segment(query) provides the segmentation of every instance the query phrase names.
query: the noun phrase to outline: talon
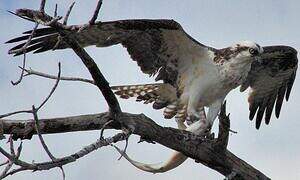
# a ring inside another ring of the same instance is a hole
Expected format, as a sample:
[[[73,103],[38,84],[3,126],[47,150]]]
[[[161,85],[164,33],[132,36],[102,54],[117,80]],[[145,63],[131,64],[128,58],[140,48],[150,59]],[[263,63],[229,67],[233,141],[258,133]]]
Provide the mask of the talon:
[[[212,140],[215,138],[215,134],[213,133],[208,132],[206,136],[207,139]]]
[[[200,118],[201,117],[197,114],[191,114],[193,115],[189,115],[186,120],[187,124],[190,125],[195,122],[199,120]]]
[[[209,124],[204,133],[204,137],[208,138],[206,139],[212,139],[210,140],[214,139],[215,134],[213,133],[211,133],[212,126],[213,125]]]

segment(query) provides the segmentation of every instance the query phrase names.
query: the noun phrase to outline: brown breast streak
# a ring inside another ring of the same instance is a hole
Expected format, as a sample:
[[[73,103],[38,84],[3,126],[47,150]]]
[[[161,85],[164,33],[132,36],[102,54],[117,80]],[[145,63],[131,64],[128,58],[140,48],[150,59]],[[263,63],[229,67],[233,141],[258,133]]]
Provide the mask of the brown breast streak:
[[[224,62],[229,60],[230,59],[234,57],[239,53],[242,51],[249,49],[247,48],[249,47],[242,46],[238,44],[237,44],[235,48],[231,47],[229,47],[217,50],[214,55],[215,55],[214,59],[213,59],[215,63],[219,64],[223,64]]]

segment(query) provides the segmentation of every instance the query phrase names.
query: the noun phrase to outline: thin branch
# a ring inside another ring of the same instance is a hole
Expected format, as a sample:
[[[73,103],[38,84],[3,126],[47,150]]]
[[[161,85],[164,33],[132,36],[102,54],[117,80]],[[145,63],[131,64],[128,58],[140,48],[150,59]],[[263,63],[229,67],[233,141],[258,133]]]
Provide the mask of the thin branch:
[[[34,118],[36,131],[40,141],[43,147],[43,148],[52,161],[55,161],[56,159],[52,154],[49,149],[44,140],[43,137],[40,132],[40,128],[39,121],[37,113],[38,109],[37,110],[33,104],[32,109],[32,110]]]
[[[63,20],[63,25],[67,25],[68,19],[72,10],[74,5],[75,5],[75,2],[73,2],[70,6]]]
[[[67,179],[66,178],[65,172],[63,167],[61,167],[63,166],[59,167],[62,173],[63,180]]]
[[[128,144],[128,138],[126,138],[125,142],[125,146],[123,151],[121,152],[123,152],[118,159],[118,160],[122,160],[121,159],[124,155],[124,153],[125,155],[127,150]],[[114,147],[115,147],[115,146],[114,145]]]
[[[40,10],[39,8],[40,12],[44,13],[45,12],[44,8],[45,9],[46,0],[41,0],[40,6]]]
[[[58,17],[51,18],[53,19],[43,24],[46,26],[51,26],[56,23],[63,18],[60,16],[56,16]]]
[[[14,85],[14,86],[19,84],[22,80],[24,76],[24,70],[22,70],[18,80],[15,82],[11,80],[11,84]],[[26,65],[26,53],[24,53],[23,56],[23,62],[22,65],[23,63],[22,68],[24,69]]]
[[[17,111],[4,114],[0,115],[0,119],[11,116],[16,114],[25,113],[32,113],[32,111],[30,110],[19,110],[21,111]]]
[[[46,78],[51,79],[57,80],[58,78],[58,76],[52,75],[38,71],[31,69],[25,69],[27,68],[24,69],[26,73],[24,76],[24,77],[32,75],[36,75],[37,76]],[[60,80],[69,81],[75,81],[87,83],[95,85],[94,81],[89,79],[74,77],[66,77],[62,76],[58,79]],[[21,68],[22,70],[22,67],[18,67]]]
[[[19,147],[18,145],[16,157],[19,158],[20,157],[23,146],[23,142],[21,140]]]
[[[91,25],[95,24],[95,20],[96,21],[100,10],[103,2],[103,0],[98,0],[98,2],[96,8],[92,17],[89,22],[90,26]]]
[[[6,174],[3,178],[7,177],[7,176],[15,174],[19,172],[28,170],[30,170],[24,167],[19,167],[21,168],[13,169]]]
[[[8,172],[11,168],[13,166],[13,162],[11,161],[9,161],[9,162],[0,175],[0,179],[2,179],[6,176]]]
[[[11,169],[14,164],[14,162],[9,160],[7,161],[7,165],[4,169],[0,175],[0,179],[2,179],[7,176],[8,173],[10,173],[9,170]],[[14,157],[17,159],[19,159],[21,153],[22,147],[22,141],[17,149],[17,154],[14,154],[14,150],[12,151],[11,149],[11,152],[13,152],[12,155]],[[11,138],[10,142],[11,140],[10,148],[13,148],[13,143],[11,142],[13,142]],[[14,171],[13,169],[12,171]]]
[[[7,173],[11,168],[13,166],[13,162],[8,159],[7,163],[5,164],[7,164],[0,175],[0,179],[2,179]],[[10,135],[10,136],[7,143],[9,143],[10,151],[11,155],[14,157],[18,158],[19,155],[16,155],[14,148],[14,143],[12,137],[12,135]]]
[[[113,122],[113,120],[109,120],[111,121],[106,122],[101,129],[100,134],[100,139],[103,139],[103,135],[104,131],[107,127],[107,126]]]
[[[14,145],[12,137],[12,136],[11,134],[8,140],[8,141],[10,145],[10,151],[13,156],[16,156],[14,149]]]
[[[57,17],[58,6],[57,2],[55,5],[54,16],[55,17]]]
[[[59,70],[55,85],[54,86],[49,94],[42,103],[38,106],[37,110],[41,109],[44,105],[50,98],[56,89],[58,85],[60,79],[61,71],[61,66],[59,62],[58,67],[59,65]],[[19,110],[21,111],[17,111],[4,114],[0,115],[0,119],[11,116],[16,114],[27,113],[33,113],[32,110]],[[23,70],[25,71],[26,69],[24,68]]]
[[[5,151],[1,146],[0,149],[0,153],[2,154],[11,161],[15,162],[13,163],[20,166],[32,168],[34,166],[30,164],[20,160],[13,156],[9,153]]]
[[[9,163],[9,160],[6,160],[6,161],[0,164],[0,167],[5,165]]]
[[[24,76],[24,71],[26,64],[26,50],[30,43],[35,33],[36,29],[37,29],[39,24],[37,23],[35,23],[35,25],[27,41],[22,48],[16,50],[16,53],[23,52],[23,62],[21,74],[19,78],[16,82],[11,81],[12,85],[18,85],[22,80]]]
[[[104,146],[106,146],[126,139],[127,135],[123,133],[119,133],[111,137],[104,139],[99,139],[95,142],[87,146],[86,146],[77,152],[68,156],[63,157],[54,161],[50,161],[38,163],[28,163],[15,158],[8,153],[1,147],[0,148],[0,153],[1,153],[5,156],[11,161],[15,164],[21,166],[20,168],[13,170],[6,174],[3,178],[16,173],[19,172],[28,170],[37,171],[48,170],[54,168],[61,167],[64,165],[74,162],[78,159],[83,157],[96,150]]]
[[[32,110],[34,118],[36,131],[43,148],[47,154],[53,162],[57,161],[57,160],[54,156],[50,151],[47,145],[44,140],[44,139],[39,130],[40,128],[39,121],[37,113],[38,109],[37,110],[33,104],[32,109]],[[64,170],[62,166],[59,166],[60,169],[62,173],[63,179],[64,180],[65,178],[65,174]],[[56,85],[57,87],[57,83],[58,83],[57,81]],[[54,87],[53,89],[55,89]]]
[[[16,12],[9,12],[11,13],[23,19],[24,19],[28,20],[32,22],[36,22],[43,25],[48,26],[49,26],[49,22],[52,22],[54,18],[44,13],[42,13],[39,11],[27,9],[17,9]],[[83,25],[78,26],[74,25],[70,26],[63,25],[62,23],[53,23],[52,25],[54,24],[58,27],[65,30],[73,30],[78,31],[82,26]],[[55,20],[56,22],[58,21],[56,20]],[[13,52],[15,51],[10,51]],[[61,16],[60,18],[62,18]]]
[[[59,61],[58,66],[59,70],[58,73],[57,77],[58,77],[56,80],[56,82],[49,94],[45,99],[40,105],[37,109],[37,111],[44,106],[44,105],[50,98],[55,91],[57,87],[60,80],[61,72],[61,65]]]

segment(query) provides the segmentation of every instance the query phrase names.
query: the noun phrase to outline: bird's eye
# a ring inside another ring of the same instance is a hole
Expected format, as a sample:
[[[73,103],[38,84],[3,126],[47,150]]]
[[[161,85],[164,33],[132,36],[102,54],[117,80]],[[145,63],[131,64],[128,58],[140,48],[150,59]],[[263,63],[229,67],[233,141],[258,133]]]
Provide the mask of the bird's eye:
[[[249,53],[252,55],[258,55],[258,50],[257,50],[253,48],[249,48]]]

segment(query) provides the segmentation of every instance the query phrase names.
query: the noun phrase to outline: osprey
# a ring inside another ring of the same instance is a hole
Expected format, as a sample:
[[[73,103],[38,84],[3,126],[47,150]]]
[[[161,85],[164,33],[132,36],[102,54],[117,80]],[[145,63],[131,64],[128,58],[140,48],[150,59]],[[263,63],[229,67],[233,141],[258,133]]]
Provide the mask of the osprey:
[[[254,42],[246,41],[238,43],[226,48],[218,49],[201,44],[187,34],[179,24],[173,20],[125,20],[106,22],[100,22],[83,29],[83,25],[71,26],[64,33],[77,40],[82,47],[94,45],[98,47],[105,47],[117,44],[121,44],[126,48],[132,59],[137,62],[143,72],[151,76],[156,75],[155,81],[163,80],[163,83],[117,86],[112,87],[116,94],[123,98],[135,97],[137,101],[141,101],[145,103],[153,103],[153,109],[164,109],[164,118],[169,119],[174,117],[180,129],[186,128],[185,120],[188,125],[187,130],[200,135],[208,132],[219,112],[226,95],[232,90],[239,86],[241,91],[251,88],[248,100],[249,101],[250,121],[256,116],[256,128],[259,129],[264,115],[265,124],[269,124],[274,106],[276,115],[278,119],[284,97],[288,100],[295,79],[297,67],[297,51],[291,47],[285,46],[268,46],[262,47]],[[64,41],[58,42],[59,36],[54,28],[43,28],[37,30],[26,51],[38,53],[54,49],[65,49],[69,46]],[[152,172],[162,172],[166,170],[166,166],[173,168],[177,166],[179,161],[185,160],[182,155],[180,160],[175,163],[154,168],[142,165],[132,160],[130,162],[142,169]],[[31,31],[26,31],[25,35],[11,40],[6,43],[13,43],[27,40]],[[15,53],[27,42],[23,42],[9,50],[10,54],[19,55],[23,52]],[[208,115],[205,114],[204,107],[208,107]]]

